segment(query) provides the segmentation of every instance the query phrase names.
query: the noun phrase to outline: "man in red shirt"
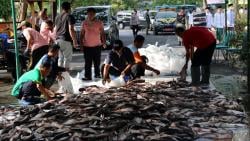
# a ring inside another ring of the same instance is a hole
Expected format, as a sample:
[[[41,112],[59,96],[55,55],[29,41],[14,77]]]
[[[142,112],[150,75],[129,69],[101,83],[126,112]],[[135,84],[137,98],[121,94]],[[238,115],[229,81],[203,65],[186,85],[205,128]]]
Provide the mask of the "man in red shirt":
[[[210,66],[214,50],[216,46],[216,40],[213,34],[207,29],[203,27],[193,27],[187,30],[182,26],[177,25],[176,30],[176,34],[180,37],[182,38],[186,51],[186,63],[183,67],[180,74],[185,74],[188,64],[190,58],[192,63],[191,67],[191,71],[192,85],[196,87],[200,85],[209,85],[210,71]],[[202,78],[200,82],[200,79],[200,71],[201,69]],[[196,48],[196,50],[193,54],[194,48]]]

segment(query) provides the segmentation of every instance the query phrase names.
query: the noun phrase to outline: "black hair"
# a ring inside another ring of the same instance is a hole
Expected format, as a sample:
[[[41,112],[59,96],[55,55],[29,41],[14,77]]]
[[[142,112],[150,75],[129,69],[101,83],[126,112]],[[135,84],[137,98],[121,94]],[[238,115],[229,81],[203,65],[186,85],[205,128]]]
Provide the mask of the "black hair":
[[[145,41],[145,38],[141,35],[137,35],[134,40],[134,42],[137,41]]]
[[[184,32],[185,31],[185,27],[183,26],[176,26],[175,31],[176,34],[179,34]]]
[[[230,7],[234,5],[231,3],[227,5]]]
[[[67,11],[70,10],[71,6],[72,5],[68,2],[63,2],[61,6],[63,10]]]
[[[59,50],[60,48],[61,47],[57,44],[54,44],[49,47],[49,52],[54,52]]]
[[[221,6],[217,6],[218,9],[223,7]]]
[[[209,7],[204,8],[210,10],[210,7]]]
[[[87,13],[91,12],[96,13],[96,9],[92,7],[91,7],[87,9]]]
[[[49,26],[53,26],[53,21],[51,20],[46,20],[45,23]]]
[[[121,50],[119,49],[123,48],[123,42],[120,40],[115,40],[113,44],[113,49],[116,50]]]
[[[40,66],[42,68],[46,68],[47,69],[51,68],[51,62],[46,60],[44,62],[43,60]]]

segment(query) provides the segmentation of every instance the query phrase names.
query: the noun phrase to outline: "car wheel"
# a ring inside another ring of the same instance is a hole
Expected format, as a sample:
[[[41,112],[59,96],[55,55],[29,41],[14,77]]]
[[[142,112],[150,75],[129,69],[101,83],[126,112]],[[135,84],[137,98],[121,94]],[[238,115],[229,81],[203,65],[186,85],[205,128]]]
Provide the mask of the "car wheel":
[[[124,29],[124,24],[123,23],[119,23],[118,27],[119,25],[119,29]]]
[[[158,33],[154,28],[153,33],[154,35],[158,35]]]

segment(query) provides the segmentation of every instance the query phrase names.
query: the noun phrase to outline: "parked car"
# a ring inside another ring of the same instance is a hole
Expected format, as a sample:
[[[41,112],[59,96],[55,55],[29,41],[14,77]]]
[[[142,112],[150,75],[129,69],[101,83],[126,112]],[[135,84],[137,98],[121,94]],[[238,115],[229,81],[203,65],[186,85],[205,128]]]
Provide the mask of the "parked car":
[[[117,24],[119,28],[120,29],[124,29],[125,27],[129,27],[130,25],[130,21],[132,13],[132,11],[119,11],[116,15],[117,20]]]
[[[158,12],[155,17],[155,20],[153,26],[153,31],[154,35],[156,35],[160,32],[166,32],[171,33],[175,31],[176,21],[177,13],[173,11],[165,11],[163,12]]]
[[[119,28],[120,29],[124,29],[126,27],[130,27],[130,22],[131,16],[133,12],[134,11],[119,11],[116,16],[117,18],[117,24]],[[146,27],[147,22],[146,24],[145,14],[142,12],[138,11],[139,21],[140,23],[139,28],[141,29],[145,29]]]
[[[104,25],[104,29],[106,36],[107,41],[106,42],[106,43],[109,48],[111,44],[117,39],[119,39],[119,30],[116,24],[116,19],[112,14],[111,10],[111,6],[90,6],[86,7],[79,7],[73,10],[72,14],[75,18],[76,20],[75,29],[77,33],[77,39],[80,44],[80,34],[81,26],[82,22],[86,19],[87,15],[87,9],[90,7],[95,8],[96,12],[96,18],[102,21]]]

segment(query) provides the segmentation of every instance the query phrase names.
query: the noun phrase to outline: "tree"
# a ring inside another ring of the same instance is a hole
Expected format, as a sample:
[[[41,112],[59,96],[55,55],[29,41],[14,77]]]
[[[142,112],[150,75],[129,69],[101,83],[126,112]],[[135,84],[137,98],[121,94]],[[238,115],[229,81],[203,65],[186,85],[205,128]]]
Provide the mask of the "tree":
[[[8,21],[10,19],[11,15],[11,4],[9,0],[0,0],[0,4],[1,2],[0,7],[1,11],[0,14],[0,18],[1,16],[4,20]]]

